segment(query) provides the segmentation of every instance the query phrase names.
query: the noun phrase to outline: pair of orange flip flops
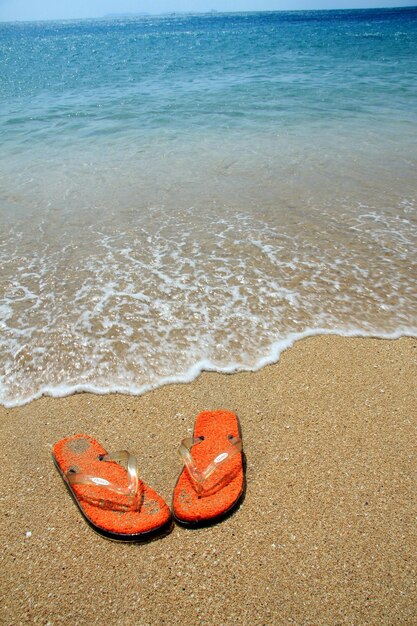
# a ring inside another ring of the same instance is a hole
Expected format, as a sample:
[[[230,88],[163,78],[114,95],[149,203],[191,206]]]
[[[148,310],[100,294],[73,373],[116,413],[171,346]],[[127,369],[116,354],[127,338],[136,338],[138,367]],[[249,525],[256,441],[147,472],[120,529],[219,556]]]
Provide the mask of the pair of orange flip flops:
[[[147,539],[170,529],[172,522],[171,510],[161,496],[142,482],[138,476],[136,458],[125,450],[108,454],[95,439],[87,435],[78,434],[61,440],[53,448],[54,461],[63,479],[81,512],[92,527],[101,534],[111,539],[133,541]],[[244,467],[241,436],[237,416],[229,410],[204,411],[197,416],[193,436],[183,440],[179,450],[184,462],[184,468],[179,477],[174,489],[172,506],[174,519],[181,524],[193,526],[208,524],[219,520],[233,510],[239,502],[244,492]]]

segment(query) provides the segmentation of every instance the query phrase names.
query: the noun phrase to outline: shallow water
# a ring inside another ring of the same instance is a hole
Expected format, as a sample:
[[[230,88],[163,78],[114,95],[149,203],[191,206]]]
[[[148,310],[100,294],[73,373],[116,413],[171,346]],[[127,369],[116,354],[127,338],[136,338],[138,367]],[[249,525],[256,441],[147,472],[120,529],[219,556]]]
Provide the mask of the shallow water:
[[[1,93],[0,212],[1,221],[0,350],[0,402],[11,407],[43,394],[61,395],[78,390],[140,392],[172,380],[189,380],[203,368],[224,371],[253,369],[278,358],[280,351],[302,336],[322,332],[395,337],[416,332],[416,183],[417,13],[416,9],[191,16],[47,23],[0,24]]]

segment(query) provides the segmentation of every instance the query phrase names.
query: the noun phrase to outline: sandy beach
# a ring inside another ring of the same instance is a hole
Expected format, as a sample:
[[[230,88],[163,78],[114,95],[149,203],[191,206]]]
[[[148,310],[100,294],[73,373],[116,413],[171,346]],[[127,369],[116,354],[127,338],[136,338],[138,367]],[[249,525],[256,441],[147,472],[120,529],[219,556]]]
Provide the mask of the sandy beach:
[[[1,624],[254,624],[416,624],[417,609],[415,556],[417,545],[415,514],[417,339],[386,340],[321,336],[301,341],[283,354],[279,362],[258,372],[229,375],[205,373],[192,383],[166,386],[141,397],[81,394],[60,399],[44,398],[19,408],[0,411],[1,427],[1,614]],[[94,435],[108,451],[126,448],[138,455],[141,478],[169,501],[182,464],[176,452],[181,439],[192,429],[195,415],[203,409],[228,408],[239,414],[247,460],[247,493],[242,505],[230,518],[210,528],[189,530],[175,526],[170,534],[150,543],[126,545],[101,538],[87,526],[68,494],[51,460],[51,447],[58,439],[80,431]]]

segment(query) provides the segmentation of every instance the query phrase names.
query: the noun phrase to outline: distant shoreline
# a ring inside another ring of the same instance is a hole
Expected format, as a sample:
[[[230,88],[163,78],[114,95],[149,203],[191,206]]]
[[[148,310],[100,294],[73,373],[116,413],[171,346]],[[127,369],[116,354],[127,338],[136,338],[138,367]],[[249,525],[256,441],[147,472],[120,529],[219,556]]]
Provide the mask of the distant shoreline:
[[[239,11],[216,11],[218,10],[184,12],[178,11],[172,12],[154,13],[144,12],[110,13],[103,15],[77,17],[25,18],[14,18],[4,19],[0,18],[0,24],[29,23],[46,22],[58,22],[102,20],[130,18],[155,18],[195,16],[200,16],[209,15],[219,17],[223,16],[252,14],[305,13],[332,13],[355,13],[366,12],[368,13],[393,12],[408,10],[413,11],[417,10],[417,5],[406,5],[401,6],[385,7],[366,7],[323,9],[290,9],[273,11],[269,10]]]

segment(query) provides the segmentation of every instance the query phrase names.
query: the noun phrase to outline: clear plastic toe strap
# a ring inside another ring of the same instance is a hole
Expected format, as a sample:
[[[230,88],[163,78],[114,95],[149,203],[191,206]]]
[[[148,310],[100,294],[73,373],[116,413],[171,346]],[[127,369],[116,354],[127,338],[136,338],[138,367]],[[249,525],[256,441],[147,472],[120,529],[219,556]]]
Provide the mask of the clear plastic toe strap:
[[[180,454],[191,478],[195,484],[197,492],[200,493],[204,490],[204,484],[217,468],[231,458],[242,451],[242,440],[238,437],[229,437],[230,447],[216,456],[209,464],[206,468],[202,470],[198,469],[192,456],[191,449],[194,445],[201,443],[204,439],[203,437],[194,438],[190,437],[183,439],[179,450]]]
[[[125,450],[121,450],[110,454],[105,455],[99,459],[104,462],[116,462],[125,466],[127,470],[128,482],[127,488],[111,482],[104,478],[99,476],[95,476],[70,469],[66,474],[66,478],[71,485],[89,485],[103,487],[114,493],[121,495],[126,496],[131,500],[131,504],[124,508],[133,508],[138,495],[142,490],[142,483],[138,477],[137,461],[136,457]],[[93,500],[95,498],[87,498]]]

